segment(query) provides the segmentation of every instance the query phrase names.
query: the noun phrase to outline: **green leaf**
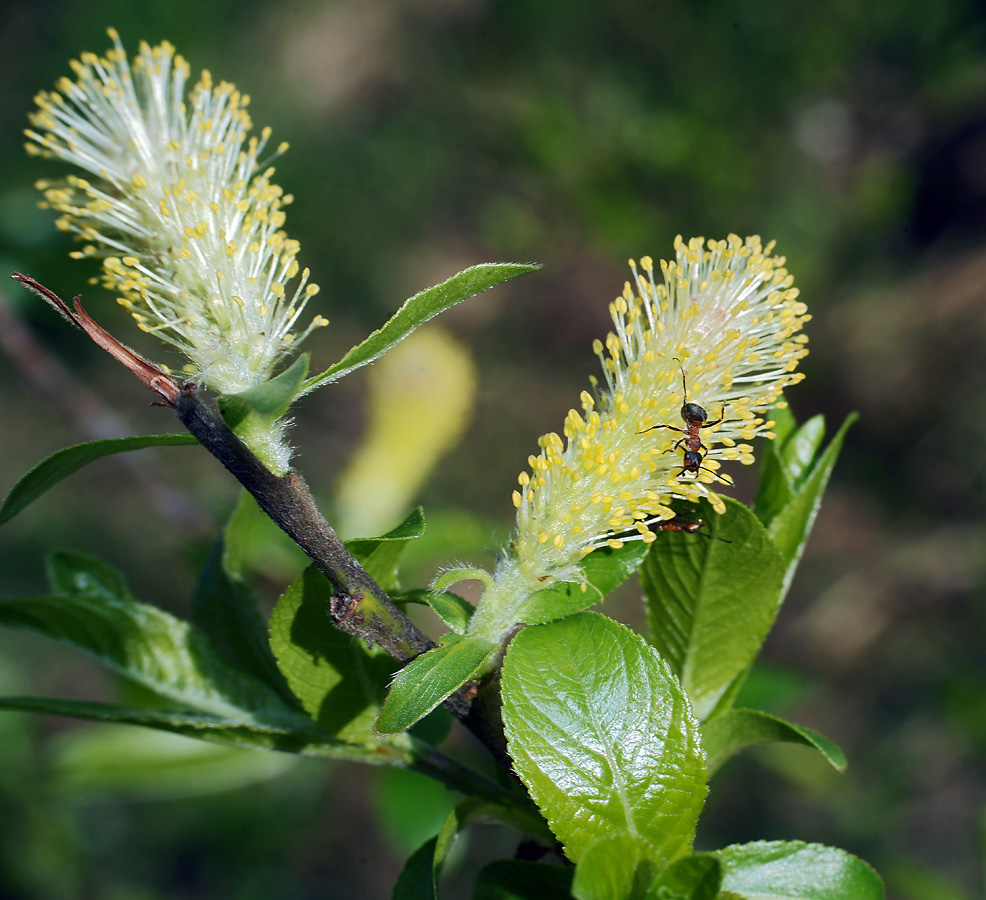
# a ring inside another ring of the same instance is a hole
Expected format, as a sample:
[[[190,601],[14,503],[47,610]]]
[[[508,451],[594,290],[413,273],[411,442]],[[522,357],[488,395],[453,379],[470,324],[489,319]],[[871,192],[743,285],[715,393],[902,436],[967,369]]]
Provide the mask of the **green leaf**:
[[[390,734],[404,731],[428,713],[460,687],[481,674],[488,660],[499,651],[499,646],[482,638],[449,633],[443,636],[439,645],[416,658],[398,672],[377,718],[376,727],[381,733]]]
[[[580,613],[552,623],[524,628],[509,645],[502,670],[503,719],[513,765],[568,854],[576,862],[594,841],[609,834],[625,834],[649,840],[659,861],[669,860],[689,848],[706,792],[706,770],[699,732],[686,697],[669,666],[654,649],[629,629],[597,613]]]
[[[468,268],[440,284],[427,289],[409,298],[388,322],[347,353],[341,360],[304,384],[301,393],[306,393],[324,384],[335,381],[377,358],[421,325],[446,309],[493,286],[537,270],[539,266],[526,264],[483,264]]]
[[[400,744],[372,746],[349,744],[321,733],[310,720],[300,718],[289,726],[252,722],[242,719],[201,713],[131,708],[110,704],[40,697],[0,697],[0,709],[23,711],[70,717],[92,721],[145,726],[198,739],[254,749],[273,750],[306,755],[376,764],[407,765],[413,762],[410,755]]]
[[[298,701],[291,692],[279,670],[270,648],[265,625],[258,612],[253,592],[238,578],[233,576],[225,567],[227,556],[222,535],[216,542],[201,572],[196,586],[192,609],[192,622],[212,644],[223,661],[232,668],[248,673],[278,694],[286,705],[298,707]]]
[[[353,743],[373,743],[381,741],[372,725],[395,664],[386,654],[368,651],[359,640],[336,629],[329,618],[329,601],[334,589],[323,574],[313,564],[288,587],[278,600],[269,622],[271,647],[279,668],[291,690],[307,712],[328,733]]]
[[[482,867],[477,876],[472,900],[571,900],[571,886],[575,871],[572,867],[560,867],[515,860],[499,860]]]
[[[395,594],[391,592],[391,600],[397,603],[414,603],[428,606],[447,626],[457,633],[465,634],[475,609],[473,605],[458,595],[445,591],[419,589]]]
[[[816,458],[825,434],[825,421],[823,416],[816,416],[797,429],[792,415],[785,409],[787,421],[775,440],[767,445],[754,511],[763,524],[768,527],[777,514],[790,502]]]
[[[120,794],[141,799],[168,799],[214,794],[253,785],[282,775],[296,764],[296,760],[287,754],[250,752],[238,747],[193,739],[182,735],[127,725],[101,724],[64,730],[55,741],[52,765],[53,782],[60,793],[104,797],[108,794]]]
[[[675,860],[656,878],[646,896],[646,900],[715,900],[720,897],[721,865],[716,856],[708,853],[700,853],[686,855]]]
[[[0,504],[0,524],[7,522],[60,481],[91,462],[108,455],[151,447],[185,446],[198,443],[191,434],[161,434],[99,440],[76,445],[57,451],[35,466],[14,485]]]
[[[378,583],[383,590],[389,593],[399,588],[397,575],[399,558],[410,540],[419,538],[425,533],[425,523],[422,509],[418,507],[397,527],[383,536],[367,539],[357,539],[346,542],[347,548],[371,577]]]
[[[434,872],[435,847],[437,843],[437,836],[427,841],[408,858],[396,882],[391,895],[391,900],[437,900],[437,887]]]
[[[89,654],[124,676],[181,706],[246,721],[283,724],[306,721],[265,684],[227,665],[210,641],[186,622],[134,599],[119,572],[105,563],[80,553],[63,552],[51,555],[48,566],[53,595],[0,600],[0,625],[36,632]]]
[[[309,353],[303,353],[286,369],[273,378],[249,390],[235,394],[221,395],[216,398],[217,406],[230,428],[236,431],[246,418],[254,416],[265,421],[274,421],[286,413],[301,389],[309,369],[310,357]]]
[[[716,771],[733,755],[748,746],[770,741],[793,743],[814,748],[838,771],[844,771],[847,765],[846,758],[838,745],[813,730],[787,722],[780,718],[761,711],[749,709],[736,709],[727,712],[703,724],[703,743],[708,759],[708,766],[710,775]]]
[[[722,890],[744,900],[884,900],[883,882],[868,864],[840,849],[794,841],[779,841],[734,845],[715,853],[723,865]]]
[[[438,884],[442,869],[459,835],[470,825],[477,822],[502,823],[516,826],[523,831],[529,829],[531,819],[516,806],[502,806],[475,798],[467,798],[455,806],[447,816],[437,836],[429,840],[416,851],[405,865],[392,896],[404,900],[435,900],[438,896]],[[552,840],[551,834],[545,830],[537,835],[543,839]],[[533,815],[543,824],[536,812],[532,811]]]
[[[586,582],[575,583],[561,582],[535,592],[525,600],[517,621],[528,624],[543,624],[585,610],[599,602],[636,572],[647,553],[647,546],[640,541],[628,542],[618,549],[607,547],[593,551],[580,563]]]
[[[223,530],[223,569],[234,579],[243,580],[251,576],[259,576],[265,581],[290,581],[311,562],[303,552],[261,509],[254,498],[246,490],[242,490]]]
[[[614,833],[601,838],[588,846],[579,861],[572,886],[572,893],[576,900],[643,900],[660,867],[655,863],[653,851],[645,839],[624,833]]]
[[[787,591],[808,538],[823,495],[849,427],[858,419],[855,413],[848,416],[835,436],[804,478],[789,502],[770,522],[768,533],[787,563],[783,586],[778,599],[779,605]]]
[[[731,498],[725,498],[726,512],[719,516],[712,511],[706,518],[709,534],[724,540],[709,539],[676,533],[658,534],[640,571],[651,641],[671,665],[691,699],[698,719],[706,719],[719,700],[756,656],[776,616],[784,575],[784,562],[758,520],[749,509]]]
[[[780,445],[781,455],[784,466],[784,473],[788,482],[796,490],[801,486],[814,464],[825,437],[826,427],[824,416],[818,415],[807,421],[792,435]]]

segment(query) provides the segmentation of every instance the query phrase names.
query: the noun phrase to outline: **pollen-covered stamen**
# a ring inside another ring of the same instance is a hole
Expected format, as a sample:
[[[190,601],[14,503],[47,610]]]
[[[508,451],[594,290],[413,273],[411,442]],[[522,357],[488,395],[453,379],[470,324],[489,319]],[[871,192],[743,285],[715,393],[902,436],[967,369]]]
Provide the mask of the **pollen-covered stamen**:
[[[73,175],[60,182],[41,182],[46,204],[62,213],[58,228],[75,233],[85,246],[75,257],[104,257],[103,284],[117,292],[140,326],[187,354],[198,381],[222,393],[236,393],[269,379],[279,361],[325,320],[319,317],[299,334],[293,330],[307,301],[317,291],[296,261],[300,245],[283,234],[284,208],[291,200],[272,180],[273,170],[258,161],[270,138],[270,129],[250,137],[249,98],[227,82],[215,83],[206,71],[184,101],[190,67],[168,42],[152,48],[143,42],[131,66],[115,31],[109,31],[114,45],[102,58],[88,53],[72,64],[75,80],[61,79],[57,92],[39,94],[31,122],[29,151],[66,160],[91,174],[91,181]]]
[[[474,629],[492,634],[509,626],[520,607],[515,595],[545,586],[545,580],[580,581],[579,560],[597,548],[622,546],[625,541],[653,541],[661,523],[674,517],[672,502],[708,500],[719,513],[726,507],[714,488],[731,483],[721,468],[723,462],[753,463],[753,438],[771,435],[765,411],[781,402],[781,391],[802,379],[794,370],[807,351],[801,329],[809,317],[781,257],[772,257],[756,236],[743,240],[734,235],[723,241],[675,240],[676,259],[660,263],[660,279],[649,256],[632,265],[632,281],[610,306],[614,332],[592,345],[603,371],[601,391],[581,394],[581,413],[572,409],[565,418],[562,437],[550,433],[539,440],[540,454],[529,459],[530,474],[523,473],[513,497],[518,521],[512,556],[498,569],[496,580],[477,610]]]

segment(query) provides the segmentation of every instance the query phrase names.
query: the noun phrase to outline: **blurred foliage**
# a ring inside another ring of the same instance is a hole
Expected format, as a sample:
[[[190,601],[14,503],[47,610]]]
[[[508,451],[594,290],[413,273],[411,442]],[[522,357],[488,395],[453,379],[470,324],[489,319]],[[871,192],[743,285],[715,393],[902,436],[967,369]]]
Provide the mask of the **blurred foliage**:
[[[102,322],[123,336],[131,324],[110,299],[85,283],[95,270],[67,259],[68,242],[35,206],[31,183],[54,166],[24,157],[18,138],[34,93],[68,72],[67,59],[108,46],[105,26],[116,25],[129,48],[139,39],[173,41],[197,71],[204,66],[253,95],[253,118],[293,146],[277,163],[277,181],[297,197],[286,226],[323,289],[318,310],[333,321],[311,344],[316,371],[384,321],[405,297],[475,262],[538,260],[546,269],[459,307],[443,322],[474,352],[478,383],[476,412],[456,454],[445,457],[421,495],[431,529],[414,561],[424,579],[452,554],[478,562],[511,523],[510,489],[538,434],[556,429],[596,365],[588,346],[608,329],[605,303],[620,292],[627,256],[668,256],[674,234],[758,233],[776,238],[814,314],[807,380],[790,398],[800,418],[860,410],[787,606],[768,644],[769,676],[753,681],[762,702],[837,739],[851,760],[846,777],[818,769],[797,749],[744,757],[727,765],[699,831],[708,846],[782,836],[838,843],[887,872],[891,897],[922,900],[943,885],[962,898],[982,889],[980,824],[986,804],[984,486],[986,371],[986,9],[970,0],[802,3],[652,2],[571,3],[566,0],[358,0],[283,4],[222,0],[139,5],[116,0],[9,0],[0,28],[5,74],[0,151],[0,269],[27,271],[68,297],[81,290]],[[67,804],[49,734],[65,725],[0,716],[0,898],[386,897],[401,853],[368,805],[370,773],[308,763],[251,788],[152,803],[130,799],[122,787]],[[40,588],[42,551],[55,545],[92,552],[126,568],[139,598],[182,611],[212,538],[236,500],[237,489],[205,454],[171,448],[100,462],[51,493],[0,534],[0,586],[6,595]],[[4,288],[0,367],[0,492],[47,453],[81,439],[167,430],[166,413],[32,297]],[[366,382],[359,376],[315,394],[297,409],[298,464],[316,491],[329,498],[365,427]],[[92,668],[29,637],[2,636],[3,678],[25,691],[97,699],[109,689]],[[284,553],[266,573],[271,596],[298,570]],[[789,775],[790,792],[768,790],[765,766]],[[638,623],[642,614],[631,591],[621,614]],[[159,347],[133,338],[138,350],[167,362]],[[14,327],[22,320],[41,344],[33,349]],[[751,500],[748,475],[735,494]]]

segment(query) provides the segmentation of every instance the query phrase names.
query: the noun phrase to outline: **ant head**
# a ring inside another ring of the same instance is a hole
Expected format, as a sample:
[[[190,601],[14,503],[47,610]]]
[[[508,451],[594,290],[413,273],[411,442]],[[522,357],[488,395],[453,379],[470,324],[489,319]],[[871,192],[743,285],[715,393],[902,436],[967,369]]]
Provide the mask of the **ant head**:
[[[699,533],[701,528],[704,526],[704,520],[699,519],[685,522],[683,526],[683,530],[688,533]]]
[[[683,455],[683,465],[685,471],[697,473],[701,467],[703,459],[702,455],[698,451],[690,450],[686,450]]]
[[[707,412],[700,406],[693,403],[685,403],[681,409],[681,417],[689,426],[702,425],[707,419]]]

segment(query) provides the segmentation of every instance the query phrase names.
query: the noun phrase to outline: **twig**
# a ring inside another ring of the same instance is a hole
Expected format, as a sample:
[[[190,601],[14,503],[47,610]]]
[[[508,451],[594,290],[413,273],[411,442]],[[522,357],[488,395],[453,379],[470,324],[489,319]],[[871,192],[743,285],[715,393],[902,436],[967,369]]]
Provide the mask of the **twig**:
[[[16,272],[12,277],[45,300],[127,368],[162,399],[159,404],[173,408],[184,425],[254,497],[262,509],[297,543],[332,583],[336,592],[330,604],[329,616],[337,628],[360,639],[376,643],[403,666],[435,644],[389,601],[388,596],[355,560],[318,509],[303,477],[295,469],[282,476],[273,475],[256,457],[192,385],[181,385],[162,369],[119,342],[88,315],[77,296],[70,307],[53,292],[30,277]],[[498,761],[510,769],[502,728],[497,726],[499,716],[495,685],[488,685],[478,692],[474,683],[461,688],[443,704],[484,743]]]

